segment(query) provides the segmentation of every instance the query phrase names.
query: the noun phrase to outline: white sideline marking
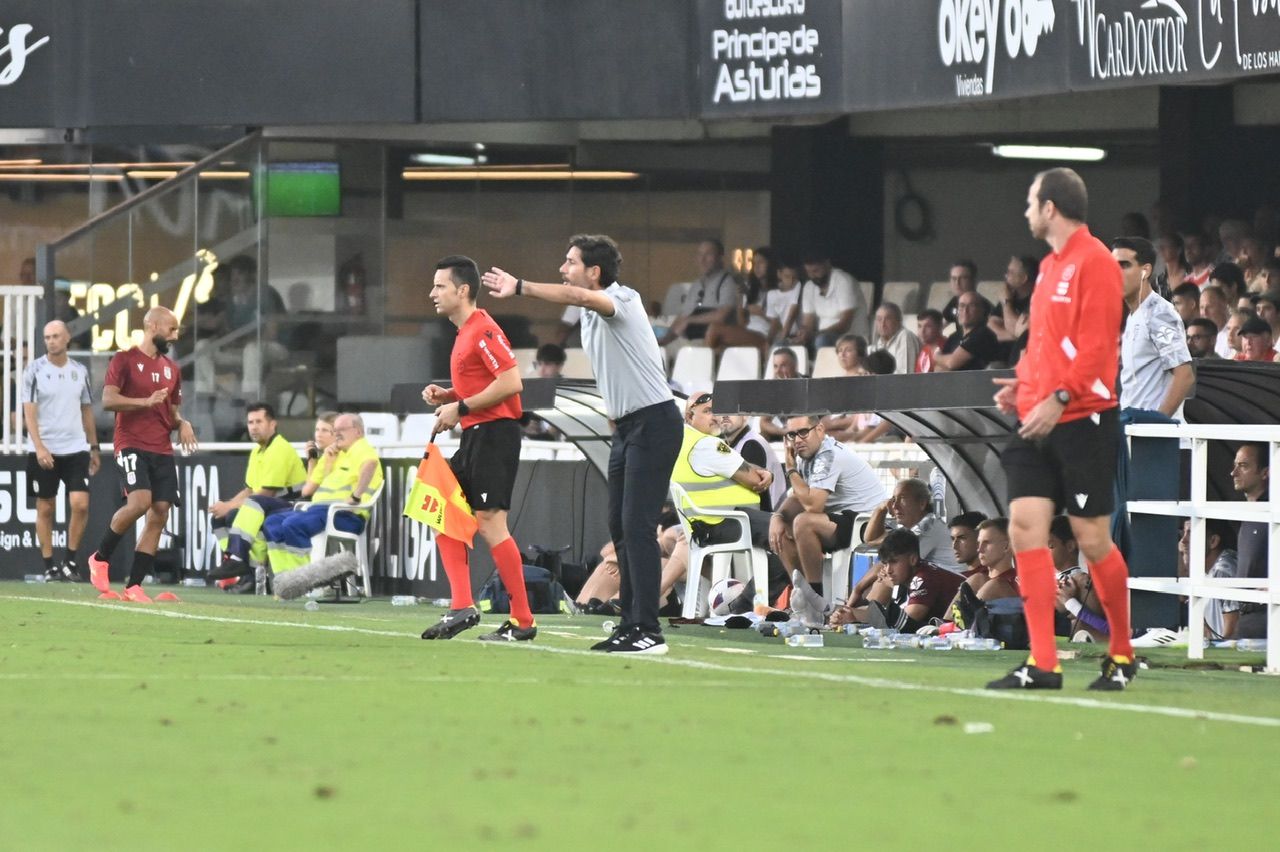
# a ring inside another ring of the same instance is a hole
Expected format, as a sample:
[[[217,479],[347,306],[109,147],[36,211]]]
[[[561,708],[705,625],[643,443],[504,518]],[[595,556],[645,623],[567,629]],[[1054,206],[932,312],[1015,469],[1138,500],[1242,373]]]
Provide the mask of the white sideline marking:
[[[1090,709],[1120,711],[1184,719],[1280,728],[1280,718],[1251,716],[1179,707],[1103,701],[1087,698],[1005,690],[998,691],[929,685],[855,675],[794,669],[778,669],[730,666],[718,663],[669,657],[627,654],[626,659],[691,669],[729,674],[763,675],[856,685],[869,688],[934,693],[981,699],[1035,702]],[[200,615],[156,607],[102,603],[20,595],[0,595],[0,599],[87,607],[172,618],[219,623],[285,627],[400,638],[417,638],[417,634],[344,626]],[[496,647],[515,647],[530,651],[605,659],[610,657],[597,652],[524,643],[479,643]]]

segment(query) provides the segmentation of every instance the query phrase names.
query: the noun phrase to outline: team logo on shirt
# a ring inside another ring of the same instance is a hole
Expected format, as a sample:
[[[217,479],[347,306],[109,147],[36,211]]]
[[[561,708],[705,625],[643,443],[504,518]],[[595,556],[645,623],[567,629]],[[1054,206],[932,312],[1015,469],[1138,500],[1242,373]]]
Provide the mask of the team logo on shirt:
[[[170,367],[166,366],[162,369],[166,380],[170,380],[172,378],[171,371]]]
[[[718,443],[716,448],[718,453],[725,454],[729,454],[731,451],[728,445],[723,441]]]

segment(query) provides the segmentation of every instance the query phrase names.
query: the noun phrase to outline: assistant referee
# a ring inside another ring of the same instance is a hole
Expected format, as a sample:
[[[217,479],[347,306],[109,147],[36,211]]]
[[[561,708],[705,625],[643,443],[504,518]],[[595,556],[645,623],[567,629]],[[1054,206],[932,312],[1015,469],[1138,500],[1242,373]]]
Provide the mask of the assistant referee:
[[[615,423],[608,470],[609,525],[619,562],[623,616],[613,634],[592,649],[611,653],[660,655],[668,652],[658,621],[661,562],[655,531],[682,441],[683,421],[666,381],[663,361],[640,294],[616,280],[622,259],[615,241],[604,235],[573,235],[560,270],[564,285],[527,282],[495,267],[483,275],[483,283],[498,299],[522,295],[558,304],[582,307],[582,341],[610,417]]]

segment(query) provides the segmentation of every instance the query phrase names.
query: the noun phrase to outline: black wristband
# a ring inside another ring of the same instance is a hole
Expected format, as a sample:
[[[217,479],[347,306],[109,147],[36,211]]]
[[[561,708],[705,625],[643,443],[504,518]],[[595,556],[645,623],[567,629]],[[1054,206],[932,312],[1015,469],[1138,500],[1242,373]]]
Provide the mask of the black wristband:
[[[465,400],[461,399],[458,402],[458,413],[460,417],[468,415],[470,413],[470,409]]]
[[[101,450],[100,444],[92,444],[90,448],[91,452],[100,452]]]
[[[798,470],[794,468],[791,468],[784,471],[784,476],[787,480],[794,474],[798,474]]]
[[[516,280],[515,293],[517,295],[521,295],[523,286],[523,279],[519,278]]]

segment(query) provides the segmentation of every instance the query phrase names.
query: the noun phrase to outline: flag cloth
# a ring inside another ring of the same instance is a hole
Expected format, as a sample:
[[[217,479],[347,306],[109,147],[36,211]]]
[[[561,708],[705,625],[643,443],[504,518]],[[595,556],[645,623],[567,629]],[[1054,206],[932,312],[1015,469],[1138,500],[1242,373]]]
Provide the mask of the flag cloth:
[[[448,463],[444,460],[438,447],[434,443],[428,445],[426,454],[420,463],[403,511],[403,515],[433,528],[443,534],[472,546],[478,523]]]

